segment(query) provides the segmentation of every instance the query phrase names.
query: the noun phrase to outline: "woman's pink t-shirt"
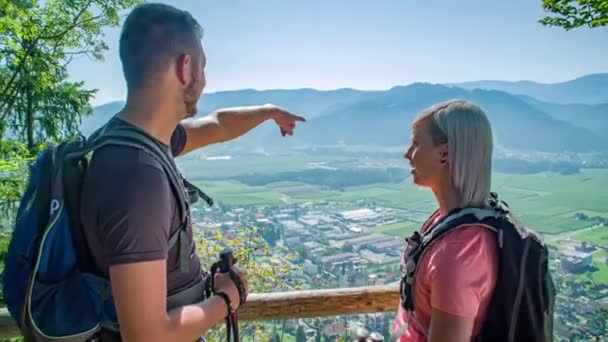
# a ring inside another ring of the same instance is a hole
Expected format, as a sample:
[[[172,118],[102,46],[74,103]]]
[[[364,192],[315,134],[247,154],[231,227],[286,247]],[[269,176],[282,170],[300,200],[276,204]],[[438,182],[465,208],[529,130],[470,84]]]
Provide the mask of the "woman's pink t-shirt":
[[[415,316],[428,333],[430,325],[431,307],[453,315],[475,319],[473,335],[478,333],[495,285],[498,262],[496,235],[493,231],[478,225],[469,225],[448,233],[430,247],[420,262],[414,289]],[[415,322],[411,319],[409,327],[398,341],[405,342],[413,342],[426,341],[426,337],[417,327]],[[393,325],[393,331],[397,331],[408,319],[407,314],[399,304],[399,309]]]

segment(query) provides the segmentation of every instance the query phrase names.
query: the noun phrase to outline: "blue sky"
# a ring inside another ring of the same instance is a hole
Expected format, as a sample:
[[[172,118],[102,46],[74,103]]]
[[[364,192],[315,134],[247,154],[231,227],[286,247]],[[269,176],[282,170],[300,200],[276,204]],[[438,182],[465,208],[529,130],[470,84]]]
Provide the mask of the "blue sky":
[[[540,82],[558,82],[597,72],[608,72],[608,29],[582,28],[568,32],[560,28],[543,27],[536,21],[544,15],[540,0],[442,0],[215,0],[173,0],[164,2],[190,11],[205,28],[203,43],[208,59],[207,71],[208,85],[204,92],[250,88],[258,89],[301,88],[333,89],[347,87],[362,89],[385,89],[414,82],[444,83],[486,79],[515,80],[532,80]],[[93,104],[125,99],[125,87],[117,52],[120,27],[106,30],[105,40],[109,48],[103,61],[91,61],[85,58],[73,62],[69,69],[71,80],[84,80],[87,87],[99,89]]]

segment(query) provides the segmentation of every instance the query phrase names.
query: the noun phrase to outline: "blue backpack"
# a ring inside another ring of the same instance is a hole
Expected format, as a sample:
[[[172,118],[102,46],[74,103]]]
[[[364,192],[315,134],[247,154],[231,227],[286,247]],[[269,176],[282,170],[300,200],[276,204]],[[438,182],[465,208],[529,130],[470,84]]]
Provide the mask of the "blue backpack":
[[[127,145],[144,150],[156,158],[167,174],[176,196],[183,224],[169,239],[169,248],[180,248],[180,252],[187,250],[186,225],[190,203],[200,196],[212,206],[212,200],[200,190],[184,179],[177,169],[171,156],[141,131],[134,128],[121,128],[97,131],[88,141],[82,136],[50,146],[40,153],[30,167],[29,182],[20,203],[12,236],[8,249],[2,283],[7,308],[27,341],[85,341],[92,338],[102,328],[112,331],[119,331],[118,323],[109,281],[98,272],[91,261],[85,242],[79,215],[80,190],[90,157],[96,149],[111,144]],[[182,269],[188,269],[188,253],[181,253]]]

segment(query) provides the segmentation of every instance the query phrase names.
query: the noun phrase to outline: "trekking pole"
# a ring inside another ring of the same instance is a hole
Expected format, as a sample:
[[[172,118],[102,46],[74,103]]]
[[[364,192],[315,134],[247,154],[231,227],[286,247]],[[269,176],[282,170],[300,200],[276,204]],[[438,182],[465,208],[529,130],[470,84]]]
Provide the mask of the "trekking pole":
[[[228,273],[234,282],[236,287],[239,294],[239,301],[241,296],[241,295],[237,280],[232,277],[238,277],[232,270],[235,260],[233,252],[230,248],[226,248],[220,252],[220,263],[219,267],[221,273]],[[239,342],[238,320],[236,311],[231,312],[226,320],[227,324],[227,341],[230,342],[231,331],[234,333],[234,342]]]

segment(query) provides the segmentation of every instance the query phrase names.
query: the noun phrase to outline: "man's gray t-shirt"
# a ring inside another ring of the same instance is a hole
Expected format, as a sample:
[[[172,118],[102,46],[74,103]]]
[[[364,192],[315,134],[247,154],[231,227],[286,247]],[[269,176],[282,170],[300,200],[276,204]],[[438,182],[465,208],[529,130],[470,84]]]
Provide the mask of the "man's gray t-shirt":
[[[168,296],[196,284],[201,278],[202,272],[192,239],[192,223],[189,219],[188,234],[190,241],[190,268],[188,272],[180,272],[179,243],[169,251],[168,246],[168,238],[180,227],[180,217],[176,200],[168,179],[160,164],[152,156],[141,150],[126,146],[110,145],[101,148],[94,153],[89,165],[83,186],[81,205],[81,215],[85,238],[92,255],[93,261],[101,273],[107,276],[111,265],[167,259],[167,282]],[[179,124],[172,135],[170,147],[149,136],[175,156],[184,149],[186,140],[185,129]],[[115,116],[113,124],[120,125],[131,125]]]

